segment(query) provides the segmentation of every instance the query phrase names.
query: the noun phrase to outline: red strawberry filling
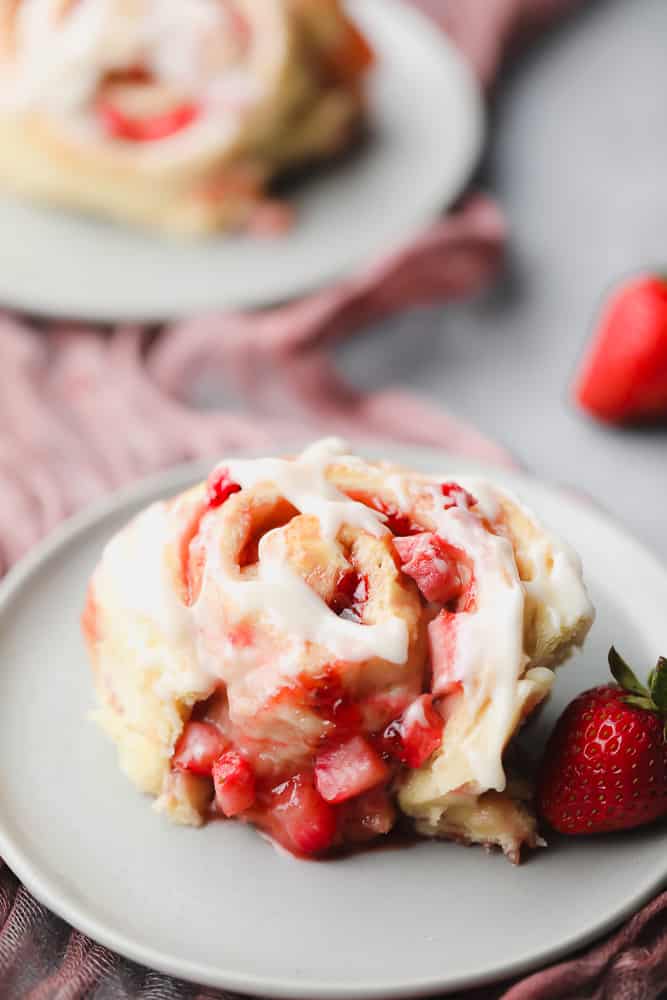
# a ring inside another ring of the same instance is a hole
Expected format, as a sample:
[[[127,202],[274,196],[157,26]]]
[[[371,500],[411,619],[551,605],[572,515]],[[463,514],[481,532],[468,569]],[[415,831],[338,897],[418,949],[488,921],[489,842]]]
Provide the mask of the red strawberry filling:
[[[211,724],[204,722],[190,721],[186,725],[176,745],[172,759],[172,766],[177,769],[190,771],[196,774],[210,776],[215,763],[226,749],[226,741],[218,728]]]
[[[125,107],[122,100],[115,100],[113,95],[101,97],[96,108],[106,131],[114,138],[129,142],[140,143],[158,141],[168,138],[184,130],[196,121],[202,109],[195,102],[183,101],[163,111],[151,114],[134,113]]]
[[[241,486],[232,480],[228,469],[224,468],[218,468],[212,473],[207,483],[207,495],[210,508],[216,508],[221,506],[234,494],[241,491]]]
[[[338,807],[338,830],[343,843],[357,843],[371,840],[390,833],[396,821],[396,809],[387,786],[379,786],[364,794],[349,800]]]
[[[364,731],[364,713],[343,685],[339,670],[334,666],[318,677],[304,675],[278,693],[275,700],[279,716],[290,708],[313,713],[325,722],[324,733],[294,774],[268,763],[273,747],[240,732],[232,722],[223,690],[196,708],[196,718],[187,723],[174,751],[172,767],[211,777],[219,814],[253,822],[286,848],[300,855],[318,855],[335,846],[367,840],[390,832],[396,820],[393,786],[400,766],[419,767],[442,742],[443,721],[435,709],[430,694],[417,698],[400,717],[374,734]]]
[[[324,800],[330,803],[339,803],[356,797],[387,780],[390,769],[363,736],[357,735],[342,743],[324,750],[318,756],[315,763],[315,783],[318,791]]]
[[[453,482],[449,482],[441,484],[441,490],[442,494],[445,499],[445,509],[449,509],[450,507],[457,506],[468,509],[476,505],[477,501],[471,494],[458,484]]]
[[[419,769],[442,745],[444,721],[433,699],[461,687],[454,673],[458,613],[468,611],[476,598],[472,567],[466,554],[433,532],[426,531],[405,514],[376,499],[365,497],[363,501],[383,512],[394,535],[394,548],[403,572],[415,582],[425,600],[445,607],[428,625],[434,691],[414,698],[401,685],[368,690],[349,665],[333,663],[316,675],[303,673],[270,694],[256,717],[246,728],[241,728],[223,690],[198,707],[175,748],[173,767],[211,776],[219,813],[253,823],[297,855],[317,855],[343,844],[366,840],[387,833],[396,821],[395,790],[402,768]],[[352,565],[339,574],[328,606],[337,614],[363,624],[364,607],[368,599],[368,579]],[[229,469],[219,466],[207,481],[207,510],[218,508],[242,487],[232,479]],[[276,524],[288,523],[294,513],[292,508],[271,513],[248,538],[238,561],[242,566],[255,559],[260,536]],[[477,501],[457,483],[445,483],[440,487],[445,506],[470,509]],[[246,629],[235,629],[228,639],[241,650],[253,642]],[[197,565],[195,540],[189,544],[190,565]],[[270,717],[269,728],[261,719]]]
[[[404,513],[394,506],[386,503],[378,498],[373,498],[369,502],[374,509],[385,515],[386,519],[385,523],[394,536],[399,537],[407,536],[419,533],[424,529],[413,521],[409,515]]]
[[[444,720],[434,708],[432,695],[425,694],[413,702],[406,711],[401,719],[389,725],[383,735],[383,743],[388,752],[397,759],[411,768],[419,768],[441,745],[444,726]]]
[[[325,801],[305,775],[298,774],[270,791],[268,808],[260,823],[284,846],[297,853],[311,855],[322,853],[332,846],[337,833],[337,817],[334,808]]]
[[[398,538],[394,540],[394,546],[400,558],[403,572],[414,580],[427,601],[446,604],[460,596],[464,585],[460,571],[459,550],[450,545],[434,533],[425,532],[408,538]]]
[[[329,724],[328,731],[339,735],[353,734],[361,730],[362,716],[360,708],[348,695],[343,685],[336,667],[332,667],[323,674],[316,677],[302,675],[298,680],[304,702],[319,716]]]
[[[456,652],[458,617],[455,613],[443,611],[428,625],[428,633],[432,670],[432,688],[435,695],[439,697],[452,693],[461,688],[461,682],[456,672]]]
[[[256,795],[256,782],[253,770],[249,763],[236,751],[226,751],[214,762],[212,770],[217,804],[225,816],[232,817],[244,812],[254,804]]]
[[[361,620],[362,616],[363,605],[366,601],[368,596],[368,581],[366,577],[360,576],[353,568],[341,574],[337,582],[335,592],[328,605],[337,614],[357,620]]]

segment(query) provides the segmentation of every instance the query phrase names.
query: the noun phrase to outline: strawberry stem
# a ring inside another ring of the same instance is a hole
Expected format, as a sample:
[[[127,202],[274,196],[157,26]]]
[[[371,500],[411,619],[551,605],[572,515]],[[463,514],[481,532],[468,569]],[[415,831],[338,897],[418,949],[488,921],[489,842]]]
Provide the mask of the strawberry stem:
[[[656,666],[648,675],[648,688],[640,682],[632,670],[612,645],[609,654],[609,663],[612,674],[617,682],[628,694],[623,700],[628,704],[640,709],[654,712],[660,715],[664,720],[663,736],[667,743],[667,658],[659,657]]]
[[[630,667],[623,659],[613,645],[609,652],[608,660],[611,671],[615,679],[622,688],[631,694],[650,699],[650,695],[649,691],[638,679]]]
[[[656,712],[656,707],[651,698],[633,695],[628,695],[622,699],[625,703],[641,709],[652,711]]]
[[[667,659],[660,657],[657,662],[656,666],[649,676],[649,687],[652,699],[660,712],[667,715]]]

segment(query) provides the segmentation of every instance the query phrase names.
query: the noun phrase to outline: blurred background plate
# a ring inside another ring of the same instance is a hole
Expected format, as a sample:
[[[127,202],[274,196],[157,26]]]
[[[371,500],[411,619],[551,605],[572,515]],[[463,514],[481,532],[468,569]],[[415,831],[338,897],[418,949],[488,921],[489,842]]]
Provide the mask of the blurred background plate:
[[[460,194],[479,157],[484,131],[483,105],[477,85],[452,44],[420,14],[399,0],[350,0],[348,5],[379,53],[379,64],[371,80],[372,138],[352,157],[302,182],[293,195],[299,219],[292,233],[274,240],[236,236],[193,242],[170,241],[84,217],[4,199],[0,200],[0,303],[39,314],[96,320],[160,320],[211,309],[258,306],[284,300],[343,276],[412,236]]]

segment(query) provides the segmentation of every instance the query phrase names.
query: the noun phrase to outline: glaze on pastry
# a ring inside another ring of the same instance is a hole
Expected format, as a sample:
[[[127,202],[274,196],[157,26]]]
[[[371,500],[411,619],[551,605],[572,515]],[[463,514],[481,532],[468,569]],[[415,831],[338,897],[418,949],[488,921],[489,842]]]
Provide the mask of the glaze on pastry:
[[[96,718],[117,745],[121,767],[139,788],[156,798],[157,808],[177,822],[197,824],[216,812],[251,823],[296,854],[311,855],[388,833],[402,812],[422,834],[498,846],[513,860],[540,841],[524,782],[506,774],[506,750],[518,728],[551,691],[554,668],[582,643],[594,618],[576,554],[551,535],[510,493],[483,481],[429,476],[348,455],[341,441],[324,439],[292,459],[224,460],[207,481],[171,500],[150,506],[109,542],[91,581],[83,622],[100,701]]]
[[[266,187],[278,175],[302,163],[333,156],[350,146],[364,118],[363,78],[373,59],[370,49],[337,0],[2,0],[0,7],[0,186],[20,195],[99,214],[115,220],[183,234],[201,234],[227,228],[266,223]]]

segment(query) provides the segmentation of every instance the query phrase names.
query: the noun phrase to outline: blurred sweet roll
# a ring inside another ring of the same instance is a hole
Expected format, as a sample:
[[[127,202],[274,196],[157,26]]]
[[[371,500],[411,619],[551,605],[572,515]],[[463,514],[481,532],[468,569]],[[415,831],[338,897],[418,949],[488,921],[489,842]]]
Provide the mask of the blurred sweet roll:
[[[0,186],[16,194],[99,214],[115,220],[181,234],[201,234],[238,227],[279,228],[288,221],[287,211],[267,196],[270,183],[277,176],[300,165],[335,156],[356,141],[365,118],[364,79],[374,59],[370,47],[337,0],[2,0],[0,7]]]

